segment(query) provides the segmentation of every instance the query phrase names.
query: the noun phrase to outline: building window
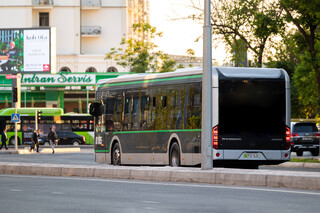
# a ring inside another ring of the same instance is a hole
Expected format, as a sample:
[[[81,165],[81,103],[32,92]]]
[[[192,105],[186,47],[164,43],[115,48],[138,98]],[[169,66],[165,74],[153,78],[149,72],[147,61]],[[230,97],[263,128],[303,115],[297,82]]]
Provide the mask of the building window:
[[[49,13],[45,13],[41,12],[43,13],[39,13],[39,26],[42,27],[48,27],[49,25]]]
[[[64,72],[71,73],[71,69],[67,67],[62,67],[64,68],[61,68],[59,72]]]
[[[113,67],[109,67],[107,70],[107,72],[118,72],[117,68],[112,66]]]
[[[97,71],[94,67],[90,67],[85,71],[88,72],[92,72],[96,73]]]

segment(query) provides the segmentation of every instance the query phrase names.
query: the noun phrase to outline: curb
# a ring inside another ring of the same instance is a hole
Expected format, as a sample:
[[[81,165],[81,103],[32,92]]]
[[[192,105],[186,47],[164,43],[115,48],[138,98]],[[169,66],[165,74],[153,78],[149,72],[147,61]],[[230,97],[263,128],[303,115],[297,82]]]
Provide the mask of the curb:
[[[123,179],[143,180],[148,181],[181,182],[193,183],[214,184],[245,186],[250,186],[284,188],[291,188],[307,190],[320,190],[320,172],[310,172],[306,173],[302,172],[284,171],[255,170],[237,169],[230,169],[216,168],[212,170],[202,170],[199,168],[183,168],[161,167],[131,167],[125,166],[89,165],[69,165],[47,164],[25,163],[8,163],[0,162],[0,174],[17,175],[34,175],[57,176],[95,177],[98,178]]]

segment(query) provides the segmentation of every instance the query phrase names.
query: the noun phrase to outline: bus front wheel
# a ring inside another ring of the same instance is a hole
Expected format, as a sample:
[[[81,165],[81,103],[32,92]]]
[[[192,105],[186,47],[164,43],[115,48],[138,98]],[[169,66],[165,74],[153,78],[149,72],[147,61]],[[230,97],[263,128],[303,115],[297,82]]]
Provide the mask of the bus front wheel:
[[[121,156],[120,147],[118,143],[117,143],[113,146],[112,153],[112,164],[115,165],[121,165]]]
[[[179,146],[177,142],[175,142],[171,145],[170,152],[170,159],[169,157],[170,162],[170,166],[175,167],[179,167],[180,165],[180,151]]]

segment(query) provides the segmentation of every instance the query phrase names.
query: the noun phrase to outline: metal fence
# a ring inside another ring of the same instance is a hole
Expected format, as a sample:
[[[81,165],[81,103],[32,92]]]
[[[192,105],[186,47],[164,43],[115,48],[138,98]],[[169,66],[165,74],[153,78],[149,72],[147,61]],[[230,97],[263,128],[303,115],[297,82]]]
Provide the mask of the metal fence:
[[[82,26],[81,29],[81,34],[86,35],[100,35],[101,33],[101,27],[99,26]]]
[[[32,5],[35,6],[52,6],[54,2],[52,1],[54,0],[32,0]]]
[[[101,5],[101,0],[81,0],[81,5],[85,7],[100,7]]]

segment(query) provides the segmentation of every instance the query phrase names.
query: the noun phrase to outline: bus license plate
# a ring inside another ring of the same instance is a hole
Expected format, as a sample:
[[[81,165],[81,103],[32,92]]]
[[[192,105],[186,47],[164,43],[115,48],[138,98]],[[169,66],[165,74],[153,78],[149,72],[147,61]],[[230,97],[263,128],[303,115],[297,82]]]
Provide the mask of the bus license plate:
[[[243,153],[240,158],[241,161],[241,159],[244,160],[265,160],[265,157],[261,154],[263,153],[256,152],[258,153]]]
[[[312,139],[307,137],[303,137],[302,140],[305,141],[311,141]]]

